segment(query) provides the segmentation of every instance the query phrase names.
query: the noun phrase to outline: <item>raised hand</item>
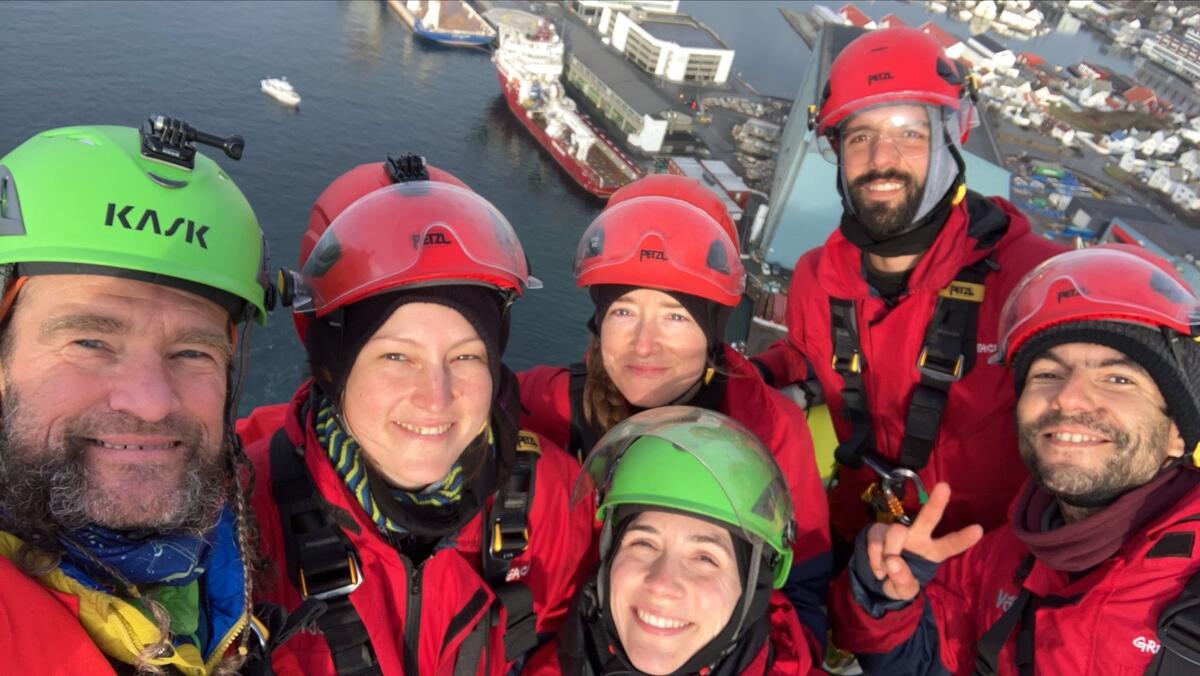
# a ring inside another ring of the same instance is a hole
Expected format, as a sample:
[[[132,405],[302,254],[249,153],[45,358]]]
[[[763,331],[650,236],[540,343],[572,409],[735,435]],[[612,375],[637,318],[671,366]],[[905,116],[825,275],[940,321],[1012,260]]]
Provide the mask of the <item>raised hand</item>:
[[[900,554],[906,551],[934,563],[940,563],[967,550],[980,540],[983,534],[982,526],[975,524],[936,539],[932,538],[932,533],[940,521],[951,494],[949,484],[939,482],[929,494],[929,499],[917,515],[911,526],[899,524],[873,524],[868,531],[866,544],[869,564],[876,578],[884,581],[882,588],[885,595],[894,600],[908,601],[914,599],[920,590],[920,584]]]

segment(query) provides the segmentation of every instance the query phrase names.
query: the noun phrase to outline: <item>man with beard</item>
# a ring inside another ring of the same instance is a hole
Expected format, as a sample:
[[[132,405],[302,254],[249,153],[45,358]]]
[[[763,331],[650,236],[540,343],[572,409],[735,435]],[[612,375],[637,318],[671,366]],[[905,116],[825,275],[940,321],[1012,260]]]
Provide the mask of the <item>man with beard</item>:
[[[231,430],[250,320],[264,321],[267,308],[265,239],[243,194],[213,161],[195,151],[194,139],[222,143],[230,157],[241,157],[241,138],[219,139],[197,132],[180,121],[159,117],[138,128],[96,126],[55,129],[36,135],[0,159],[0,458],[0,671],[7,673],[233,673],[244,665],[254,627],[249,600],[253,522],[242,497],[237,474],[241,453]]]
[[[1001,358],[1012,368],[1019,397],[1016,414],[1021,455],[1031,474],[1012,506],[1009,523],[984,537],[978,524],[940,537],[933,536],[951,494],[950,485],[938,484],[911,526],[874,524],[859,535],[849,568],[836,583],[830,609],[842,646],[858,652],[862,665],[875,673],[1086,674],[1195,674],[1200,640],[1193,629],[1200,618],[1200,471],[1200,303],[1167,263],[1139,248],[1116,245],[1063,253],[1036,268],[1016,289],[1001,314]]]
[[[931,37],[911,28],[870,31],[851,42],[834,60],[817,109],[810,110],[810,122],[825,157],[838,165],[838,189],[845,207],[839,227],[822,246],[804,254],[796,264],[788,297],[788,336],[755,358],[766,380],[778,386],[816,379],[830,407],[839,440],[837,477],[829,493],[836,571],[849,555],[849,543],[867,522],[903,520],[918,507],[925,487],[944,480],[955,488],[943,525],[953,529],[977,522],[990,529],[1003,523],[1005,509],[1024,476],[1011,423],[1014,402],[1009,375],[1001,367],[985,363],[997,344],[996,320],[1007,293],[1029,269],[1062,249],[1032,234],[1026,218],[1004,199],[983,197],[966,189],[962,146],[975,119],[970,82]]]

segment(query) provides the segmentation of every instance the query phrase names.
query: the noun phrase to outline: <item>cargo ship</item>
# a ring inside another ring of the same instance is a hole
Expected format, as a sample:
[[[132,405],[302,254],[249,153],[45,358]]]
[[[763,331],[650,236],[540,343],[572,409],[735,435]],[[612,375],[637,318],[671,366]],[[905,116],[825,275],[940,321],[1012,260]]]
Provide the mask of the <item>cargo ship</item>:
[[[537,16],[515,10],[493,10],[487,14],[499,26],[500,42],[493,58],[502,92],[511,111],[577,184],[596,197],[606,198],[622,186],[638,178],[642,173],[631,159],[619,150],[577,109],[574,101],[566,93],[560,78],[563,71],[564,44],[553,25]]]
[[[481,46],[489,44],[496,38],[496,32],[469,3],[461,0],[389,0],[389,5],[418,36],[438,44],[450,46]]]

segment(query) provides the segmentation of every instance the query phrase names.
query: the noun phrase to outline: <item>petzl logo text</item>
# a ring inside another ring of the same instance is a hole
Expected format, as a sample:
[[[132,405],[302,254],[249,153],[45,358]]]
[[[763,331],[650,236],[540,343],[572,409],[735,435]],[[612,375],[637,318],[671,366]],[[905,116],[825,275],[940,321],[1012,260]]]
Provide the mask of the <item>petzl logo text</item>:
[[[889,72],[881,72],[868,75],[868,85],[878,82],[892,80],[894,76]]]
[[[412,243],[414,248],[418,248],[419,245],[430,246],[451,244],[450,240],[444,233],[438,232],[428,232],[423,237],[420,235],[412,235]]]
[[[640,249],[640,260],[659,260],[664,261],[668,260],[665,251],[652,249]]]

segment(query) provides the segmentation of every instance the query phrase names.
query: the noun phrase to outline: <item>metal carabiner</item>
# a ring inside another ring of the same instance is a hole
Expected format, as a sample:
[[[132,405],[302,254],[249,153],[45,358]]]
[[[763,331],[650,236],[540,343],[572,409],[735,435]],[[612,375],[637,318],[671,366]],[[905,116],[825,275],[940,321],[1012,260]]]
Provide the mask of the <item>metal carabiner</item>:
[[[917,495],[919,503],[923,506],[928,500],[928,494],[922,481],[916,472],[906,468],[896,468],[891,472],[889,477],[883,480],[889,490],[903,495],[905,482],[912,482],[917,490]]]

